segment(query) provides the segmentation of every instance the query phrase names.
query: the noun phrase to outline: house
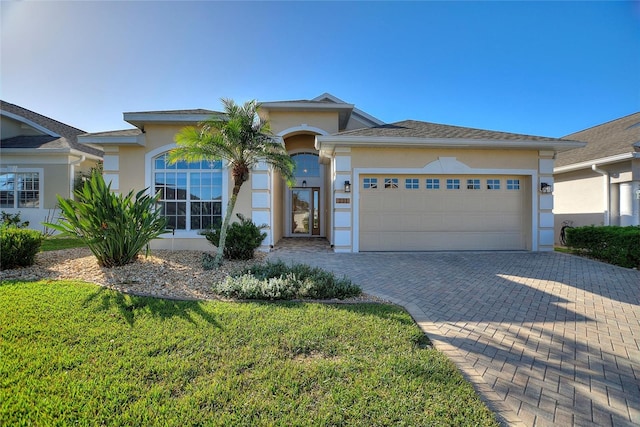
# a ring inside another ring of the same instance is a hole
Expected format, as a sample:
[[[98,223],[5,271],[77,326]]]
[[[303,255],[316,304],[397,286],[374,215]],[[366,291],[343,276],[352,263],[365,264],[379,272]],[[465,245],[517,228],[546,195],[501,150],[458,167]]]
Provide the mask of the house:
[[[558,153],[554,169],[555,221],[556,236],[559,236],[560,229],[565,221],[570,221],[574,226],[597,225],[640,225],[640,111],[618,119],[571,134],[564,138],[587,142],[586,146]]]
[[[583,146],[582,142],[460,127],[409,120],[389,125],[328,93],[310,100],[264,102],[261,109],[296,164],[296,183],[289,189],[280,177],[262,165],[253,170],[249,181],[242,188],[236,206],[237,211],[268,227],[263,249],[273,247],[283,237],[327,237],[336,252],[427,250],[517,250],[540,251],[552,250],[554,241],[553,195],[539,189],[551,188],[555,152]],[[78,137],[81,143],[96,144],[104,147],[104,173],[114,189],[124,192],[148,187],[162,194],[162,207],[175,231],[161,240],[153,241],[153,248],[211,249],[198,232],[223,217],[231,185],[229,174],[221,162],[208,162],[167,164],[166,155],[175,145],[174,136],[183,127],[222,113],[208,110],[124,112],[124,120],[136,128],[127,130],[88,134]]]
[[[78,143],[77,136],[86,132],[11,103],[0,101],[0,210],[12,214],[20,213],[20,219],[30,221],[30,228],[43,230],[42,221],[54,219],[57,206],[57,195],[67,198],[72,197],[74,185],[80,173],[89,171],[102,160],[102,150],[94,146]]]

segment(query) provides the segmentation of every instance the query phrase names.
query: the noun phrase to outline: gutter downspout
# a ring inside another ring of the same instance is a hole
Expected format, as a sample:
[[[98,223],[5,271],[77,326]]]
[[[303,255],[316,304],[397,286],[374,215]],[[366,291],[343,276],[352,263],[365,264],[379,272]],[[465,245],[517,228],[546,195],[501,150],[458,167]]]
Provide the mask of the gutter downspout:
[[[592,170],[597,173],[603,175],[603,192],[605,205],[604,220],[604,225],[606,226],[610,225],[611,216],[611,212],[610,183],[610,176],[608,172],[604,170],[598,168],[597,164],[592,164]]]
[[[70,185],[69,189],[70,191],[69,196],[72,200],[73,198],[74,188],[74,184],[75,166],[80,164],[86,160],[86,156],[82,155],[78,160],[74,161],[69,164],[70,170]]]

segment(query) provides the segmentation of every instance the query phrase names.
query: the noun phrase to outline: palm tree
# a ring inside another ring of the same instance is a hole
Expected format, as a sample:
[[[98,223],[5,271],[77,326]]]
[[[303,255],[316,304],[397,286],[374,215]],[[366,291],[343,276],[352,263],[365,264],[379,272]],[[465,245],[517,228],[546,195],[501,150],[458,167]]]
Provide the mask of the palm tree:
[[[196,126],[185,127],[174,137],[178,146],[169,153],[169,160],[174,163],[180,160],[192,161],[211,160],[209,161],[221,160],[227,163],[232,172],[233,188],[227,207],[221,230],[219,244],[214,262],[215,266],[221,265],[227,230],[239,191],[244,183],[249,180],[251,169],[261,161],[270,166],[284,178],[288,185],[292,186],[294,164],[283,145],[272,135],[269,122],[258,114],[260,106],[255,100],[249,101],[240,106],[232,100],[223,98],[221,101],[225,110],[225,116],[222,120],[215,115]]]

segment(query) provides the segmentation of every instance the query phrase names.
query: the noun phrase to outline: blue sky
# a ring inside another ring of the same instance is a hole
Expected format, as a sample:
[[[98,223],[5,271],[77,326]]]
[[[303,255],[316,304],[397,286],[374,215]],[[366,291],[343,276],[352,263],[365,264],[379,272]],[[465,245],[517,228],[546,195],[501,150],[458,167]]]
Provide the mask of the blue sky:
[[[240,102],[254,98],[262,101],[310,99],[327,91],[386,122],[409,119],[529,134],[560,137],[640,110],[640,2],[313,2],[1,2],[0,90],[2,99],[91,132],[132,127],[122,120],[122,112],[191,108],[221,109],[219,99],[226,96]]]

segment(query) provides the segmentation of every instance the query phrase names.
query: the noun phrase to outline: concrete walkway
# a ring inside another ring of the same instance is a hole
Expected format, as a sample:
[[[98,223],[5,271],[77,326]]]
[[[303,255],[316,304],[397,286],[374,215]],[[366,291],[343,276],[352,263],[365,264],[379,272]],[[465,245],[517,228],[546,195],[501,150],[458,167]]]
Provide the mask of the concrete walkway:
[[[522,426],[640,426],[640,272],[559,253],[487,252],[431,253],[380,253],[338,254],[300,250],[300,245],[290,243],[269,254],[269,258],[315,265],[348,276],[366,292],[404,306],[437,347],[449,356],[505,425]]]

